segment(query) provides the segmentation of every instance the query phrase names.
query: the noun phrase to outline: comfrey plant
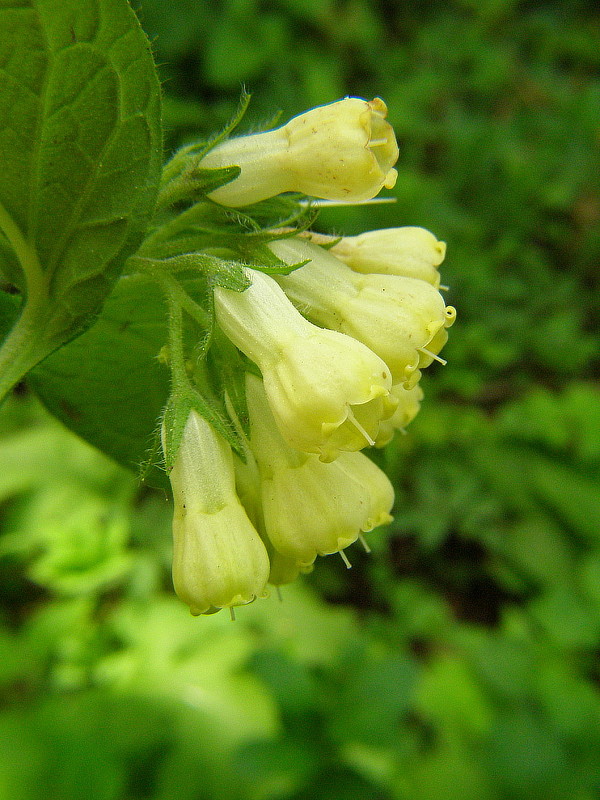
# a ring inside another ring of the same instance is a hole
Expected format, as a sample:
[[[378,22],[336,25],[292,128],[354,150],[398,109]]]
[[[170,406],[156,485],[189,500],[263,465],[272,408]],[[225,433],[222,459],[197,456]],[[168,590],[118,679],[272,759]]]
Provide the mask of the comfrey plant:
[[[163,422],[163,445],[175,499],[173,576],[176,590],[196,615],[239,605],[265,595],[268,583],[278,586],[311,569],[317,557],[339,552],[349,566],[344,550],[364,534],[389,521],[395,493],[386,475],[360,450],[385,444],[416,415],[423,395],[419,385],[422,370],[438,358],[456,314],[439,293],[439,267],[446,246],[421,228],[401,228],[338,239],[311,233],[300,206],[293,224],[250,229],[246,234],[231,231],[219,250],[212,241],[202,249],[203,258],[237,258],[234,274],[239,285],[216,279],[205,314],[214,313],[213,345],[236,348],[237,378],[224,389],[230,434],[226,442],[223,426],[211,425],[192,409],[183,429],[169,408]],[[398,150],[383,101],[348,98],[301,115],[274,131],[227,139],[198,154],[193,148],[175,156],[164,192],[179,196],[178,186],[200,174],[210,182],[210,170],[229,170],[222,185],[207,192],[203,203],[217,203],[227,218],[244,227],[273,195],[289,191],[308,193],[319,198],[357,202],[374,197],[382,187],[393,187]],[[209,218],[209,209],[197,203],[191,207],[196,219]],[[245,206],[243,218],[223,210]],[[211,354],[203,343],[202,357],[210,362]],[[250,256],[241,267],[240,251]],[[224,261],[219,274],[228,274]]]
[[[343,551],[371,530],[390,521],[395,493],[387,477],[361,450],[385,445],[414,418],[422,402],[421,373],[439,356],[456,313],[440,295],[439,268],[446,246],[422,228],[408,227],[368,232],[356,237],[333,237],[312,231],[319,201],[360,203],[395,185],[398,150],[384,101],[349,97],[309,111],[272,130],[233,137],[249,100],[245,96],[232,124],[212,139],[182,147],[161,170],[160,92],[147,42],[126,0],[47,0],[43,5],[31,1],[28,16],[0,10],[0,49],[23,55],[11,62],[9,89],[0,93],[0,112],[9,122],[0,133],[0,260],[4,291],[0,293],[0,325],[7,333],[0,351],[0,394],[25,377],[50,410],[78,433],[130,468],[143,461],[147,482],[173,487],[174,590],[196,615],[249,603],[312,568],[317,557]]]

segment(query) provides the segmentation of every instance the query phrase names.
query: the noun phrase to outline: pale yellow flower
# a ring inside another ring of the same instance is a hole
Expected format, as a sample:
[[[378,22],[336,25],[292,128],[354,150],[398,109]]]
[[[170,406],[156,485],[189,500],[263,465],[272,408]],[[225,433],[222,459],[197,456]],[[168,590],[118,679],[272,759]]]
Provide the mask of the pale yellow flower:
[[[262,382],[255,376],[247,375],[247,393],[251,426],[251,447],[259,467],[263,517],[266,533],[274,549],[283,556],[279,569],[293,575],[294,563],[301,567],[311,565],[317,556],[341,551],[355,541],[361,533],[391,520],[390,512],[394,498],[393,488],[386,475],[362,453],[341,453],[333,463],[323,463],[313,454],[302,453],[289,447],[278,432],[271,414]]]
[[[270,566],[265,546],[249,519],[236,494],[232,451],[229,446],[202,417],[192,410],[188,418],[181,443],[170,476],[174,499],[173,538],[173,580],[176,593],[190,608],[192,614],[197,615],[249,603],[257,597],[264,597]]]
[[[279,586],[293,582],[300,574],[312,571],[312,566],[302,566],[296,559],[285,556],[275,550],[266,533],[262,508],[261,487],[261,478],[256,460],[248,442],[246,442],[245,451],[245,463],[235,454],[234,459],[237,492],[244,507],[249,517],[264,543],[269,557],[270,567],[268,582],[273,585]],[[268,410],[268,416],[276,435],[280,437],[276,429],[270,410]],[[232,413],[231,405],[227,409]],[[264,398],[264,389],[261,390]]]
[[[298,238],[273,241],[269,246],[275,254],[285,262],[292,264],[310,258],[310,262],[286,276],[277,276],[277,280],[289,298],[315,323],[347,334],[364,343],[386,363],[392,372],[393,381],[409,388],[417,383],[421,375],[420,369],[427,366],[434,360],[447,339],[446,329],[454,322],[456,312],[452,306],[447,307],[441,294],[430,284],[420,279],[389,275],[357,273],[330,253],[317,245]]]
[[[376,440],[376,447],[383,447],[391,441],[396,431],[400,431],[404,432],[408,424],[415,418],[419,411],[424,396],[420,385],[418,384],[409,389],[407,389],[400,385],[392,386],[391,395],[399,402],[393,415],[381,423]]]
[[[355,236],[342,237],[329,251],[357,272],[388,274],[421,279],[438,288],[440,283],[439,266],[444,260],[446,249],[445,243],[437,240],[435,236],[424,228],[407,226],[369,231]]]
[[[312,109],[290,120],[286,125],[271,131],[227,140],[214,147],[202,160],[200,166],[204,168],[218,168],[235,165],[241,168],[240,176],[208,195],[212,199],[226,206],[240,206],[254,203],[287,191],[293,191],[331,200],[359,201],[373,198],[383,187],[393,188],[397,175],[394,165],[398,157],[398,149],[393,129],[386,121],[387,107],[379,97],[371,101],[351,97]]]
[[[388,398],[391,385],[390,371],[385,363],[363,344],[341,333],[320,328],[310,323],[296,310],[283,291],[272,278],[259,272],[247,270],[253,284],[242,293],[217,287],[215,291],[215,310],[219,326],[235,345],[258,365],[262,373],[269,402],[279,430],[289,445],[303,451],[318,454],[322,460],[331,461],[342,451],[355,451],[374,443],[380,420],[392,414],[395,406]]]

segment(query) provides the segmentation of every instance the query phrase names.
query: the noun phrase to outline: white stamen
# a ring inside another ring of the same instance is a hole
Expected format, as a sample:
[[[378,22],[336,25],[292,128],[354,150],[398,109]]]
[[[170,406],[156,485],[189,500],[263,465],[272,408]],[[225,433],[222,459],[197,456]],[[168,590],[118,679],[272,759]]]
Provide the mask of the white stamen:
[[[442,291],[449,291],[450,289],[451,288],[447,285],[444,285],[440,284],[438,288]]]
[[[348,559],[344,551],[342,550],[343,551],[339,551],[339,553],[346,566],[347,569],[350,569],[352,565],[351,564]]]
[[[419,347],[419,351],[428,356],[429,356],[436,361],[445,366],[447,363],[447,361],[439,356],[433,353],[424,347]]]
[[[348,410],[348,414],[347,418],[357,429],[366,440],[370,446],[374,446],[375,442],[369,435],[363,427],[358,421],[354,415],[351,408],[349,406]]]
[[[371,554],[371,549],[367,542],[362,534],[359,534],[358,538],[364,549],[367,554]]]
[[[349,201],[319,200],[314,200],[300,201],[299,205],[312,208],[327,207],[356,206],[365,205],[388,204],[397,202],[397,198],[393,197],[389,198],[382,197],[368,200],[356,201]]]
[[[371,139],[368,146],[371,147],[384,145],[388,143],[388,139],[384,138],[380,139]]]

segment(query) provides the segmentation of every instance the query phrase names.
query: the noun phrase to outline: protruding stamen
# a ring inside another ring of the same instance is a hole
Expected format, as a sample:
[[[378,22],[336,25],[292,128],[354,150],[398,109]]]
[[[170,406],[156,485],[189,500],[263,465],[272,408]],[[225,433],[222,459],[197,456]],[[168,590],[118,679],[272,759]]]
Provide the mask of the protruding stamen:
[[[281,587],[278,585],[275,587],[278,600],[281,604],[283,602],[283,598],[281,590]]]
[[[236,620],[235,610],[233,606],[230,606],[230,617],[232,622],[235,622]]]
[[[371,147],[386,145],[388,144],[388,140],[385,138],[381,138],[383,139],[371,139],[368,146]]]
[[[436,354],[433,353],[423,346],[417,349],[425,355],[429,356],[434,360],[445,366],[447,363],[447,361]]]
[[[398,202],[396,197],[379,197],[370,199],[358,201],[328,200],[315,200],[299,201],[299,206],[312,208],[327,207],[357,206],[366,205],[389,204]]]
[[[358,421],[353,413],[351,408],[348,408],[348,414],[347,418],[357,429],[366,440],[370,446],[374,446],[375,442],[369,435],[363,427]]]
[[[369,554],[371,553],[371,549],[366,540],[362,534],[359,534],[358,538],[366,553]]]
[[[347,569],[350,569],[351,567],[352,566],[343,550],[342,549],[339,553],[346,566]]]
[[[451,288],[447,285],[444,285],[440,284],[438,288],[439,290],[444,291],[449,291],[450,289]]]

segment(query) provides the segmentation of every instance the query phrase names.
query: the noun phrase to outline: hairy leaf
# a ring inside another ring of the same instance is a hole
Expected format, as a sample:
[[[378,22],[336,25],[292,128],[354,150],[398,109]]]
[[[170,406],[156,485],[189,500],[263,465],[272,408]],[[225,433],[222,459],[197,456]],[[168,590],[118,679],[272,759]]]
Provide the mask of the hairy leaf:
[[[121,278],[105,304],[102,315],[88,331],[50,356],[30,374],[30,382],[51,412],[82,437],[127,467],[137,469],[146,459],[160,415],[169,395],[169,370],[156,358],[167,340],[166,315],[162,295],[156,284],[139,275]],[[155,475],[150,477],[154,483],[159,478]]]
[[[138,246],[154,206],[161,166],[160,102],[159,86],[149,46],[134,14],[126,0],[0,0],[0,228],[19,262],[18,271],[10,261],[9,277],[26,297],[19,332],[8,339],[0,365],[6,373],[6,362],[19,363],[13,382],[44,356],[90,325],[122,268],[125,258]]]

